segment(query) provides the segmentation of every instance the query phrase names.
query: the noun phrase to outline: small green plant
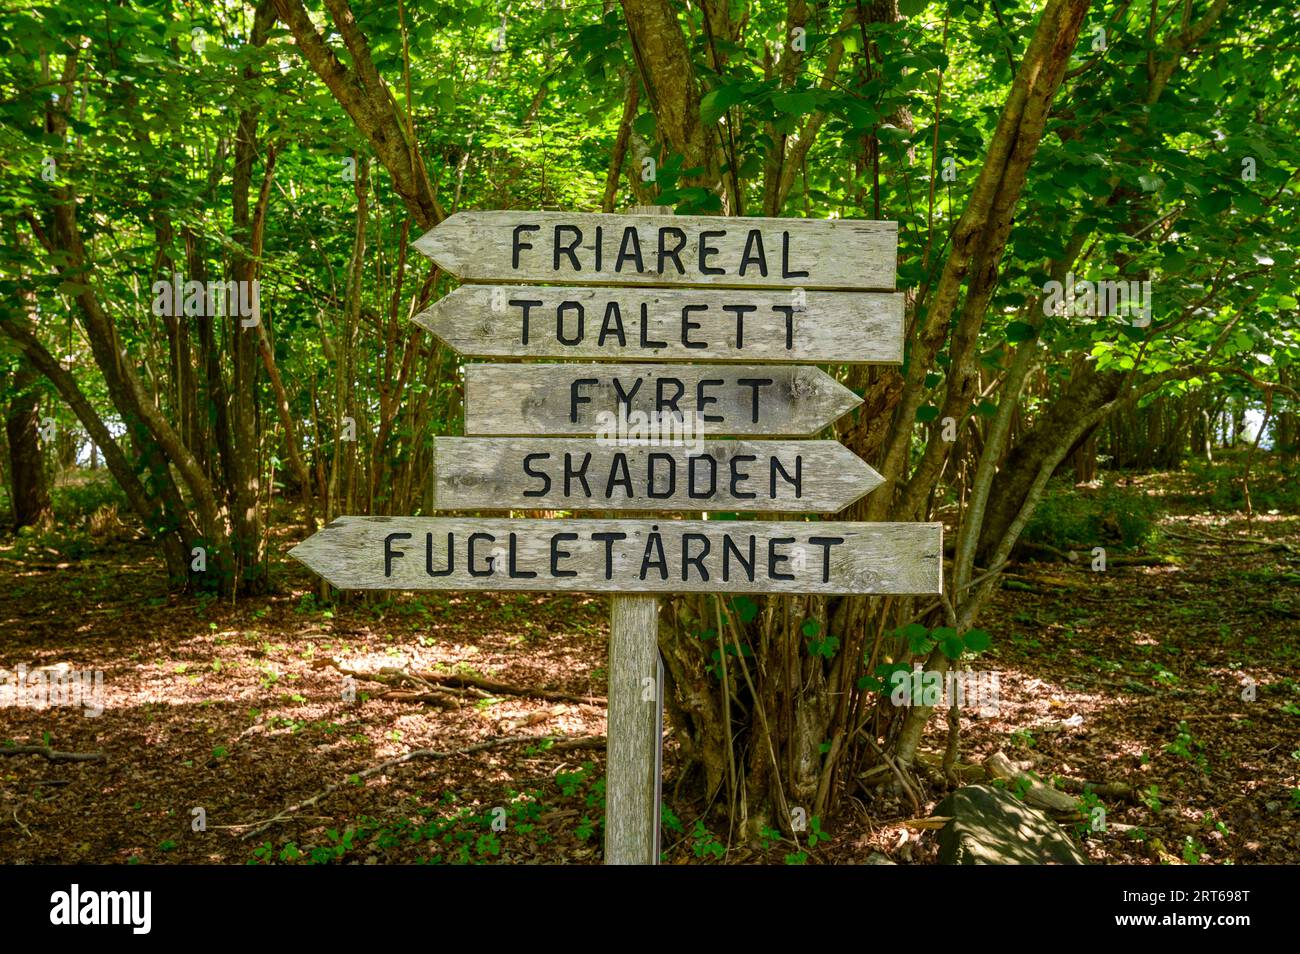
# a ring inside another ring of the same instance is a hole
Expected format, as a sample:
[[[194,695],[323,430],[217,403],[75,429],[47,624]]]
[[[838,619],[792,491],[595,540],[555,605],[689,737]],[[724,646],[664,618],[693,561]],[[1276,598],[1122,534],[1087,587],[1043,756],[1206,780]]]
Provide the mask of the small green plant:
[[[701,858],[712,857],[720,860],[725,854],[725,848],[722,844],[704,824],[702,820],[697,820],[692,830],[693,850],[695,856]]]
[[[830,840],[830,836],[821,829],[819,816],[813,815],[810,820],[810,829],[807,835],[807,844],[809,848],[815,847],[819,843],[825,842]]]
[[[1179,721],[1178,726],[1178,732],[1174,741],[1165,745],[1164,750],[1169,753],[1183,757],[1194,763],[1205,774],[1209,774],[1208,763],[1203,751],[1205,746],[1193,737],[1186,721]]]
[[[1205,853],[1205,847],[1195,840],[1190,835],[1185,838],[1182,854],[1185,863],[1191,865],[1199,865],[1202,857]]]
[[[1026,729],[1021,729],[1013,732],[1010,737],[1010,741],[1013,746],[1033,749],[1037,744],[1032,732]]]
[[[1140,793],[1140,798],[1144,805],[1153,812],[1158,813],[1162,810],[1162,804],[1159,797],[1159,790],[1158,786],[1153,784]]]

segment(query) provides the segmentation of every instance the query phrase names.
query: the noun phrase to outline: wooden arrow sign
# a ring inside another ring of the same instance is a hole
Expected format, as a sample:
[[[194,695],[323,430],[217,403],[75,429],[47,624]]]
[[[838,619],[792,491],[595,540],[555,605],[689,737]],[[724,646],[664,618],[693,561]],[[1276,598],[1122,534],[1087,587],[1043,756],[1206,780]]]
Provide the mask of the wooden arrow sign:
[[[581,435],[616,440],[634,433],[637,426],[658,426],[660,435],[681,424],[691,437],[733,435],[806,436],[814,434],[862,402],[860,398],[818,368],[786,365],[770,366],[711,365],[663,366],[638,364],[474,364],[465,366],[465,433],[472,436],[502,436]]]
[[[693,446],[616,442],[592,439],[510,438],[436,438],[435,447],[434,509],[442,510],[526,509],[640,511],[838,512],[882,483],[884,479],[852,452],[836,441],[698,441]]]
[[[937,594],[941,592],[942,525],[938,523],[882,523],[652,520],[532,520],[459,518],[341,517],[294,548],[290,553],[335,586],[343,589],[597,591],[628,592],[730,592]]]
[[[473,357],[525,357],[612,360],[661,360],[838,363],[901,363],[903,344],[903,295],[898,293],[705,289],[646,289],[547,286],[465,285],[444,297],[413,319],[462,355]]]
[[[587,214],[519,211],[457,212],[425,234],[413,244],[443,269],[469,282],[561,283],[631,285],[691,285],[825,289],[894,289],[897,253],[897,223],[865,220]]]

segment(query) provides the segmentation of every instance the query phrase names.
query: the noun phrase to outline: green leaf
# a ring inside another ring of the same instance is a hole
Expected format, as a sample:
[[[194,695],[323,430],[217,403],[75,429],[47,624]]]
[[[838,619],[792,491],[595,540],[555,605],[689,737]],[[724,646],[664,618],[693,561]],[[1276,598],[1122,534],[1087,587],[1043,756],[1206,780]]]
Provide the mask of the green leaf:
[[[759,609],[758,604],[753,600],[747,597],[742,596],[734,599],[731,605],[732,610],[741,621],[747,623],[754,619],[758,615]]]
[[[990,644],[991,639],[988,633],[981,629],[972,629],[965,634],[964,640],[966,649],[972,652],[981,652],[987,649]]]
[[[1020,321],[1012,321],[1007,325],[1006,337],[1009,342],[1016,344],[1030,340],[1035,337],[1036,333],[1034,326],[1026,322]]]

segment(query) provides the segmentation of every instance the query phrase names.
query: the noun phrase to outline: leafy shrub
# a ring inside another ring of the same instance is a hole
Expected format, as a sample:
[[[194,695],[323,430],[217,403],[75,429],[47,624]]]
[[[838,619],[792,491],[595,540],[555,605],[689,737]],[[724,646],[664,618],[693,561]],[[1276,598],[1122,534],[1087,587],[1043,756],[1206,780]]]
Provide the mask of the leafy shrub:
[[[1117,543],[1129,549],[1148,543],[1154,537],[1159,517],[1159,507],[1157,501],[1140,490],[1109,485],[1094,493],[1083,494],[1056,483],[1048,488],[1024,530],[1023,540],[1045,544],[1059,549],[1086,548],[1107,543]]]

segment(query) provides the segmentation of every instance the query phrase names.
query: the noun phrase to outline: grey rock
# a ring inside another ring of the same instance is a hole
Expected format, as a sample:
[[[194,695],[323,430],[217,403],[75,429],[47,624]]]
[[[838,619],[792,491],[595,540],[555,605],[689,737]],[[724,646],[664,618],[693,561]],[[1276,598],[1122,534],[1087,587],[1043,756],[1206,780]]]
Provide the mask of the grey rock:
[[[934,815],[953,817],[939,832],[939,862],[945,864],[1088,864],[1087,859],[1059,825],[1043,812],[1025,804],[1008,791],[989,785],[970,785],[952,792],[936,807]]]

